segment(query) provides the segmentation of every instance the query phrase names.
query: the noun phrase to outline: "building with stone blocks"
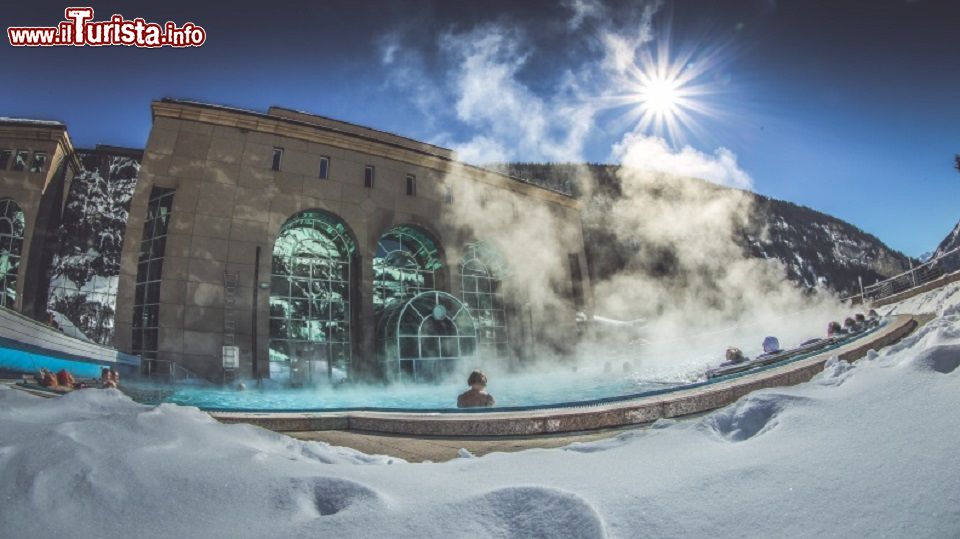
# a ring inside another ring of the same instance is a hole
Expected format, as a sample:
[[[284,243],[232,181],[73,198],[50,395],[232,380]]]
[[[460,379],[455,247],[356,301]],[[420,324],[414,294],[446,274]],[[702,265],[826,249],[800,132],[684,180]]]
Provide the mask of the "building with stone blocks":
[[[47,247],[54,241],[66,193],[72,178],[78,168],[72,144],[65,125],[59,122],[0,118],[0,273],[2,297],[1,305],[39,319],[44,318],[47,289],[46,269],[49,264]]]
[[[582,238],[579,203],[571,197],[518,179],[458,162],[453,151],[376,130],[274,106],[265,113],[193,102],[166,99],[152,103],[153,125],[142,155],[101,149],[84,155],[74,170],[104,169],[98,177],[133,179],[128,197],[115,204],[125,223],[121,247],[114,265],[115,296],[84,292],[112,305],[110,327],[101,331],[118,350],[142,355],[147,374],[190,372],[209,379],[272,377],[295,385],[342,379],[432,379],[474,367],[494,358],[514,363],[566,349],[577,339],[576,312],[590,310],[590,289]],[[557,295],[547,306],[526,295],[529,287],[508,285],[516,279],[537,279],[537,275],[520,275],[503,246],[505,225],[491,238],[462,211],[468,196],[483,211],[484,204],[545,215],[556,243],[550,287]],[[59,214],[43,226],[52,231],[62,212],[72,176],[59,164],[56,181],[40,173],[15,174],[4,169],[2,198],[16,201],[22,209],[26,239],[33,233],[44,185],[57,185]],[[0,148],[48,152],[47,171],[54,162],[76,160],[63,126],[32,126],[48,135],[47,145],[28,146],[25,126],[0,143]],[[13,307],[25,311],[26,292],[18,290]],[[71,258],[46,254],[46,264]],[[91,316],[73,324],[85,331]],[[31,307],[34,318],[44,316],[43,308]],[[34,298],[30,305],[45,305],[47,297]],[[24,242],[21,258],[26,258],[32,246]],[[21,262],[16,287],[24,286]]]

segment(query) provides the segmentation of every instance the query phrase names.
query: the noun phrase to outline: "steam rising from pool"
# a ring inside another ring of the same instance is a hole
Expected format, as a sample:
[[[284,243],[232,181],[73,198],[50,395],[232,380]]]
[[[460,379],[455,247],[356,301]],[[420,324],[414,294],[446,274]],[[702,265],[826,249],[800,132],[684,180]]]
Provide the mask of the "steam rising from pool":
[[[584,148],[596,133],[627,126],[608,154],[610,161],[622,165],[618,174],[622,197],[594,200],[582,217],[585,222],[608,231],[622,244],[635,246],[622,272],[592,283],[593,295],[582,316],[593,321],[573,352],[562,350],[573,327],[569,320],[557,320],[555,313],[567,312],[569,281],[568,255],[582,239],[564,224],[571,216],[526,202],[525,197],[496,194],[477,182],[459,182],[456,164],[445,182],[453,190],[444,217],[449,225],[498,249],[511,266],[503,295],[520,300],[538,322],[541,338],[534,345],[535,360],[520,364],[481,357],[456,376],[464,377],[471,368],[485,369],[495,383],[524,372],[537,373],[525,378],[534,387],[573,372],[612,372],[625,382],[641,379],[685,382],[718,362],[728,344],[755,356],[765,335],[776,335],[786,347],[823,334],[827,322],[846,314],[836,298],[824,291],[801,290],[788,281],[781,263],[748,257],[736,238],[754,210],[753,199],[740,189],[752,189],[754,179],[738,165],[736,154],[723,147],[707,153],[676,142],[684,137],[669,133],[670,142],[647,123],[624,124],[633,117],[625,112],[621,122],[600,123],[609,106],[634,91],[635,73],[668,42],[668,27],[656,28],[661,2],[638,2],[633,17],[608,17],[603,3],[568,2],[551,15],[565,18],[570,53],[556,75],[553,94],[531,86],[528,69],[534,67],[539,53],[537,34],[519,22],[487,21],[443,33],[432,50],[400,28],[384,40],[382,60],[392,83],[415,95],[415,104],[431,121],[465,126],[466,137],[442,136],[436,142],[457,148],[461,159],[476,163],[519,161],[583,161]],[[682,53],[681,78],[701,88],[724,67],[720,46]],[[573,181],[584,203],[596,195],[590,168],[576,166]],[[602,323],[603,319],[638,321],[631,324]],[[686,127],[695,132],[696,118],[686,117]],[[450,249],[447,260],[458,261],[460,253]],[[712,112],[705,101],[693,111]]]
[[[387,385],[358,384],[326,385],[297,389],[292,389],[279,385],[272,387],[268,380],[262,389],[253,382],[245,382],[248,388],[244,391],[200,385],[157,386],[153,393],[144,387],[134,388],[131,393],[138,401],[153,403],[161,401],[215,410],[245,410],[250,411],[364,409],[374,408],[427,410],[436,409],[456,409],[457,395],[465,389],[464,381],[452,378],[437,384],[411,383],[395,383]],[[668,388],[675,385],[645,381],[617,372],[608,372],[595,368],[558,370],[555,365],[551,371],[502,374],[495,370],[491,372],[489,390],[496,399],[498,408],[554,405],[561,403],[586,401]]]

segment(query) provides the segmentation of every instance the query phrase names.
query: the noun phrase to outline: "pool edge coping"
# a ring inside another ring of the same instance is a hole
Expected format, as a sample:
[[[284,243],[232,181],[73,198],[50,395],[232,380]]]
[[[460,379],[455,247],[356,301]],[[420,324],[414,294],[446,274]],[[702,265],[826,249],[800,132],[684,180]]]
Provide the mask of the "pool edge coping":
[[[758,389],[789,386],[809,381],[824,368],[824,364],[832,357],[851,362],[861,359],[871,350],[878,350],[896,343],[932,318],[926,315],[902,314],[867,340],[856,340],[829,351],[796,361],[714,384],[662,394],[604,404],[535,410],[474,413],[355,411],[329,412],[206,412],[213,418],[224,423],[247,423],[276,431],[346,430],[410,436],[530,436],[576,432],[649,424],[659,419],[672,419],[706,412],[725,406]]]

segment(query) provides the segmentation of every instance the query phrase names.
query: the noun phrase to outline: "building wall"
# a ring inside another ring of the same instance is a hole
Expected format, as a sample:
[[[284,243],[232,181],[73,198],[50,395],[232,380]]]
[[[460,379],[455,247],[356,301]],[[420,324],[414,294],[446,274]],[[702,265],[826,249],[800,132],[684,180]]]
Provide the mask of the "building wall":
[[[29,172],[29,166],[23,171],[13,171],[11,162],[0,173],[0,198],[11,198],[23,209],[25,222],[24,239],[17,283],[16,310],[35,318],[42,318],[46,299],[37,297],[45,293],[46,272],[44,247],[49,239],[51,227],[58,225],[66,191],[76,167],[73,157],[73,148],[65,127],[61,124],[14,121],[0,123],[0,149],[29,150],[31,158],[35,151],[46,152],[47,160],[40,172]]]
[[[250,375],[255,333],[261,374],[268,372],[269,289],[261,289],[254,307],[256,249],[260,246],[259,283],[269,283],[273,243],[282,225],[293,215],[306,209],[323,209],[343,219],[357,241],[360,261],[359,297],[352,307],[358,311],[360,334],[353,347],[355,361],[369,362],[375,355],[372,260],[379,236],[393,225],[416,224],[433,234],[447,254],[445,274],[437,288],[459,296],[458,259],[449,257],[470,237],[442,222],[446,181],[476,182],[502,197],[522,197],[527,203],[544,204],[563,217],[572,252],[579,255],[586,296],[590,296],[577,203],[567,197],[499,175],[452,162],[447,150],[339,122],[279,109],[268,115],[189,103],[164,101],[153,103],[154,120],[130,212],[121,260],[115,342],[120,350],[129,350],[139,246],[149,196],[153,186],[175,189],[162,273],[158,359],[176,362],[201,375],[216,376],[220,371],[225,309],[224,271],[240,274],[234,311],[242,375]],[[365,165],[377,167],[374,189],[363,187]],[[405,175],[417,175],[417,196],[405,196]],[[284,148],[281,172],[271,170],[273,148]],[[330,157],[329,180],[318,179],[320,156]],[[257,314],[257,328],[251,327],[254,308]],[[572,311],[556,318],[574,320]]]

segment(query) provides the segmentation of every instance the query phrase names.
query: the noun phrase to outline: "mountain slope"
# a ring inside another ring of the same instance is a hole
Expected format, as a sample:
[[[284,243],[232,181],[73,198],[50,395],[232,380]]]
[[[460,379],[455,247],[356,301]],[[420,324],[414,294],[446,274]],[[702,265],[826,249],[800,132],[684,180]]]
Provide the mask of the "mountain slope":
[[[784,265],[789,279],[804,287],[825,286],[844,296],[859,291],[858,277],[869,284],[909,269],[909,260],[905,255],[889,248],[877,238],[844,221],[806,207],[748,192],[742,193],[752,199],[746,225],[738,228],[737,239],[746,255],[758,258],[779,260]],[[624,196],[618,165],[540,164],[513,163],[493,167],[515,177],[563,191],[584,199],[584,216],[604,214],[612,202]],[[626,244],[600,220],[584,218],[584,233],[591,278],[604,279],[626,268],[637,248]],[[695,179],[677,178],[676,182],[722,193],[732,189]],[[659,262],[646,270],[667,276],[670,272],[671,252],[663,252]],[[656,193],[652,196],[669,203],[670,193]],[[581,192],[590,192],[590,197],[583,196]],[[586,182],[587,188],[578,188]]]
[[[954,251],[960,248],[960,222],[958,222],[951,231],[941,242],[933,253],[928,258],[928,260],[938,259],[951,252],[951,254],[936,263],[940,271],[951,272],[960,270],[960,256]]]
[[[953,229],[941,242],[930,258],[937,258],[948,252],[958,248],[960,248],[960,222],[958,222]]]

